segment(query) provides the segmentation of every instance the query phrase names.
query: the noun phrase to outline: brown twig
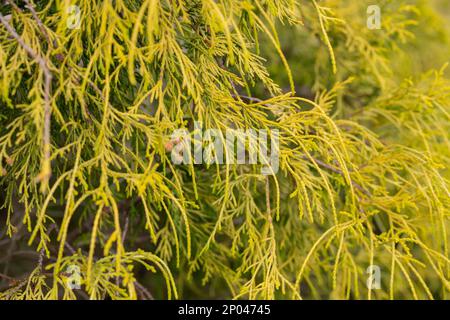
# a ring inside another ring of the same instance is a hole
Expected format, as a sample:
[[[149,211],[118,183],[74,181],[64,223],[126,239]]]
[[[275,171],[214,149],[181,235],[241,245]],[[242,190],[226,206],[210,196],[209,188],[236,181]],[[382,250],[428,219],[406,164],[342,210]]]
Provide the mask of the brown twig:
[[[38,260],[38,265],[39,271],[42,275],[44,267],[43,265],[43,262],[45,254],[45,250],[42,248],[39,253]]]
[[[345,177],[344,172],[340,169],[330,165],[320,160],[304,155],[303,154],[302,159],[310,161],[311,159],[318,165],[323,168],[327,169],[344,177]],[[371,196],[370,192],[369,192],[360,185],[354,181],[352,179],[351,181],[352,185],[367,196]]]
[[[47,231],[48,235],[54,228],[56,232],[58,235],[60,232],[60,230],[57,224],[55,223],[53,223],[49,228],[48,233]],[[76,250],[66,241],[64,244],[64,245],[70,252],[73,256],[76,252]]]
[[[139,282],[135,281],[134,284],[136,288],[139,292],[142,298],[142,300],[154,300],[154,298],[152,294],[142,285]]]
[[[8,3],[18,12],[21,13],[23,12],[17,5],[14,1],[10,0],[4,0]]]
[[[18,250],[20,251],[16,251],[12,252],[11,256],[13,257],[17,256],[24,257],[28,257],[34,260],[35,260],[36,257],[39,257],[40,253],[35,251],[29,250]],[[6,259],[5,257],[4,259],[0,260],[0,264],[1,264],[5,263]],[[56,261],[56,259],[51,257],[47,259],[51,261]]]
[[[0,278],[1,278],[3,279],[11,282],[12,281],[16,281],[16,279],[8,276],[4,274],[0,273]]]
[[[129,225],[129,215],[128,211],[124,214],[126,214],[125,221],[124,230],[123,228],[122,237],[122,243],[124,246],[126,236],[128,231]]]

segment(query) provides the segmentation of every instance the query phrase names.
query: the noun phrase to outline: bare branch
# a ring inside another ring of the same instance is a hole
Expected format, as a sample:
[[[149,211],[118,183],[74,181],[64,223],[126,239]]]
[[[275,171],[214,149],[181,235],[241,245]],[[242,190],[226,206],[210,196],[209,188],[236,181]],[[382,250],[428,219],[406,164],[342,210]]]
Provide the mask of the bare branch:
[[[323,168],[327,169],[342,176],[344,176],[344,174],[342,170],[334,167],[322,161],[311,157],[312,158],[310,158],[306,156],[302,156],[302,159],[310,161],[309,160],[311,159],[318,165]],[[352,180],[351,182],[353,186],[363,193],[368,196],[371,196],[370,192],[369,192],[360,185]]]
[[[134,284],[136,288],[140,294],[142,298],[142,300],[154,300],[154,298],[152,294],[142,285],[139,282],[135,281]]]
[[[18,12],[21,13],[23,12],[17,5],[14,1],[10,0],[4,0],[8,3]]]

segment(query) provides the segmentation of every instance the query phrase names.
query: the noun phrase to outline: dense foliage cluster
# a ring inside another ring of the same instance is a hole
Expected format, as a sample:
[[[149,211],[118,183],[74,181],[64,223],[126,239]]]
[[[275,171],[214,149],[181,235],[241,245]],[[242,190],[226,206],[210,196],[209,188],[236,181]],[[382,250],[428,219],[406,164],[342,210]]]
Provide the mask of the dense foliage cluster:
[[[416,0],[376,0],[381,10],[381,30],[367,28],[367,8],[375,1],[359,0],[22,0],[0,0],[0,299],[142,299],[161,298],[330,299],[448,298],[450,291],[449,231],[450,227],[450,80],[446,62],[450,56],[450,42],[448,1]],[[279,130],[279,171],[269,175],[261,174],[261,165],[239,164],[173,164],[171,132],[184,127],[192,131],[194,121],[224,133],[229,128]],[[371,290],[366,286],[368,266],[378,266],[381,271],[381,288]],[[81,273],[81,290],[71,289],[67,280],[75,266]]]

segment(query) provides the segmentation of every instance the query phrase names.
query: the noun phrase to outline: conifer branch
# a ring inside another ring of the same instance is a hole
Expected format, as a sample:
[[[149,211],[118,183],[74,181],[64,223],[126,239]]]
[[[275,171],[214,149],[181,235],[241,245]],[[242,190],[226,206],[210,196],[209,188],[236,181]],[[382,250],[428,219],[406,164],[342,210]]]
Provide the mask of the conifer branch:
[[[41,172],[37,178],[37,180],[41,182],[41,191],[44,192],[46,191],[51,174],[51,162],[50,158],[51,150],[51,139],[50,135],[51,123],[51,90],[52,74],[48,62],[28,45],[17,32],[8,22],[0,12],[0,21],[10,34],[27,53],[30,57],[36,61],[40,67],[44,75],[44,91],[43,95],[44,101],[43,111],[44,109],[43,134],[43,158]]]
[[[444,298],[448,296],[450,273],[449,245],[450,81],[440,61],[448,58],[450,35],[429,14],[419,15],[421,9],[435,13],[427,0],[416,7],[401,3],[380,4],[383,14],[383,28],[374,32],[365,27],[365,17],[351,14],[366,11],[365,1],[271,0],[270,4],[258,2],[248,6],[209,0],[164,2],[154,0],[130,1],[77,1],[79,12],[68,13],[68,1],[6,0],[0,19],[0,187],[0,220],[7,223],[0,236],[2,279],[0,299],[117,299],[204,298],[207,292],[211,298],[285,299]],[[237,150],[246,159],[235,161],[227,148],[223,163],[206,164],[205,148],[216,147],[215,143],[206,144],[205,131],[218,133],[214,142],[228,143],[228,132],[236,135]],[[182,141],[172,136],[178,129],[186,129],[191,138],[202,146],[195,163],[174,164],[172,157]],[[388,287],[368,292],[365,272],[368,263],[389,271]],[[423,63],[432,49],[439,64],[436,71],[424,69]],[[83,290],[71,290],[66,281],[76,274],[81,275]],[[414,36],[418,39],[415,51],[406,53],[400,44]],[[63,19],[80,18],[84,21],[71,31],[63,27]],[[259,142],[267,135],[270,148],[252,144],[253,133],[260,133]],[[46,195],[41,192],[51,177],[55,179]],[[166,284],[164,289],[152,292],[153,282]],[[9,270],[33,270],[19,277]],[[274,169],[265,177],[259,167]],[[276,130],[278,139],[274,140],[270,130]],[[412,77],[398,82],[405,73]]]
[[[36,11],[34,5],[29,1],[31,0],[24,0],[25,4],[26,2],[26,7],[29,9],[32,14],[33,17],[37,23],[38,26],[41,32],[45,38],[50,47],[53,47],[53,44],[50,37],[48,32],[44,24],[40,18],[39,17]],[[12,0],[7,0],[10,1]]]

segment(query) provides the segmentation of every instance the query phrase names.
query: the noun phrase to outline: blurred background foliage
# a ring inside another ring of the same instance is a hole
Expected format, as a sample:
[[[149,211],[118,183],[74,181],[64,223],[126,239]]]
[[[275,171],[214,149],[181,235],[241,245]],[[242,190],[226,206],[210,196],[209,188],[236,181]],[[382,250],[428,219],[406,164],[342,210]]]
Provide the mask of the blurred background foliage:
[[[3,25],[0,29],[0,178],[2,210],[0,216],[0,299],[96,299],[207,298],[401,299],[424,298],[448,299],[450,287],[449,239],[450,89],[450,2],[443,0],[369,0],[167,1],[34,1],[32,6],[18,0],[18,9],[1,0],[1,12],[36,52],[48,58],[53,77],[52,162],[44,156],[42,109],[45,76]],[[276,128],[281,131],[280,172],[272,178],[263,177],[255,166],[172,166],[169,152],[171,130],[181,127],[191,128],[193,119],[204,121],[206,128]],[[64,12],[74,2],[90,15],[85,16],[80,31],[65,29]],[[85,278],[81,290],[68,289],[66,268],[71,265],[79,266]],[[367,266],[377,264],[382,270],[381,290],[367,290]],[[380,5],[382,26],[380,30],[367,29],[367,6]],[[53,172],[47,182],[45,166],[51,162]],[[28,8],[34,7],[46,30]],[[156,19],[152,7],[162,11]]]

